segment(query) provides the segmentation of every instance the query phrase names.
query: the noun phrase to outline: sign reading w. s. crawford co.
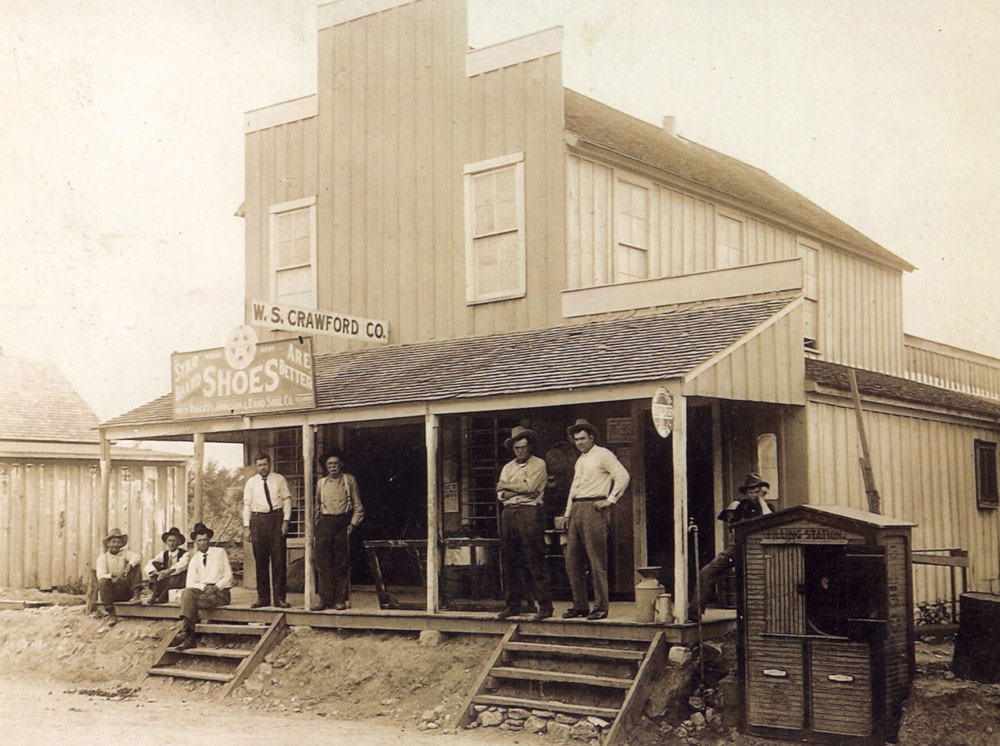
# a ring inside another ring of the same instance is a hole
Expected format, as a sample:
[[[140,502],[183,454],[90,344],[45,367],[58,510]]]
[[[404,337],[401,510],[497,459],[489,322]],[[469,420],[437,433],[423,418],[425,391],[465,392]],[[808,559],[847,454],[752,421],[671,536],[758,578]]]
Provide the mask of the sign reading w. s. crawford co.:
[[[254,332],[245,326],[231,332],[226,347],[191,352],[173,353],[171,357],[173,409],[175,419],[198,418],[291,410],[315,407],[315,394],[311,338],[298,338],[257,344]]]

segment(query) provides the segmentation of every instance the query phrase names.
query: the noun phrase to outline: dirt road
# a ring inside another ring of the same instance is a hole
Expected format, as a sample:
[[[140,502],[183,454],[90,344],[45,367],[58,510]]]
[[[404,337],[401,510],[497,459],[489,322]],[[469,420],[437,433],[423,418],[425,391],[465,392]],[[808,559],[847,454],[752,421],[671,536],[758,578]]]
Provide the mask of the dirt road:
[[[154,700],[141,689],[132,700],[68,692],[66,685],[30,679],[2,678],[0,682],[0,741],[9,746],[58,744],[62,746],[107,746],[112,743],[133,746],[214,746],[233,744],[240,746],[288,746],[312,743],[358,746],[390,746],[397,743],[412,746],[488,746],[502,743],[509,746],[515,741],[509,735],[477,730],[457,733],[425,732],[375,720],[343,721],[302,714],[271,715],[244,711],[238,704],[200,701]]]

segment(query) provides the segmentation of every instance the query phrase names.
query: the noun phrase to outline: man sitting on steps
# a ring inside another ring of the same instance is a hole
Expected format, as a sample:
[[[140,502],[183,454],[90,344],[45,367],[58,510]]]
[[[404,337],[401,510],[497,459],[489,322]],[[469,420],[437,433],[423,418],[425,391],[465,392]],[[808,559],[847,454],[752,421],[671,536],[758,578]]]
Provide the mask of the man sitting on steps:
[[[118,620],[114,604],[117,601],[139,600],[142,588],[142,579],[141,560],[139,554],[124,549],[129,537],[119,529],[114,527],[103,541],[105,552],[98,556],[96,563],[96,571],[99,597],[109,618],[108,625],[113,627]]]
[[[233,584],[233,574],[226,551],[220,547],[208,546],[215,532],[201,523],[196,523],[190,535],[196,549],[188,565],[186,587],[182,593],[180,615],[183,622],[183,627],[179,638],[175,640],[173,647],[180,650],[189,649],[195,645],[195,627],[199,620],[199,610],[208,610],[229,604],[231,600],[230,590]]]

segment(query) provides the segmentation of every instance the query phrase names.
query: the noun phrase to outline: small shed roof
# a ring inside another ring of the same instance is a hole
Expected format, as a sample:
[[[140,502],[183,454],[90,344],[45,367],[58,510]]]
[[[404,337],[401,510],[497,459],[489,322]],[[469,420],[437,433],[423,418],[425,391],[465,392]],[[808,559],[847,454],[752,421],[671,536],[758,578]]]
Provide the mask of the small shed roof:
[[[790,300],[770,298],[748,302],[671,311],[622,319],[596,321],[521,332],[316,355],[314,363],[317,409],[333,409],[523,394],[662,380],[678,377],[726,349],[786,306]],[[106,422],[103,426],[155,424],[173,421],[170,394]]]
[[[34,440],[97,443],[99,418],[53,363],[0,354],[0,440]]]
[[[980,397],[881,373],[855,369],[859,393],[864,395],[898,399],[905,401],[1000,417],[1000,403]],[[806,378],[834,389],[850,392],[849,367],[814,359],[805,360]]]
[[[684,138],[671,136],[661,128],[638,119],[572,90],[565,89],[565,128],[585,141],[641,161],[650,165],[753,205],[798,224],[813,228],[891,266],[910,271],[914,266],[825,210],[763,170]]]

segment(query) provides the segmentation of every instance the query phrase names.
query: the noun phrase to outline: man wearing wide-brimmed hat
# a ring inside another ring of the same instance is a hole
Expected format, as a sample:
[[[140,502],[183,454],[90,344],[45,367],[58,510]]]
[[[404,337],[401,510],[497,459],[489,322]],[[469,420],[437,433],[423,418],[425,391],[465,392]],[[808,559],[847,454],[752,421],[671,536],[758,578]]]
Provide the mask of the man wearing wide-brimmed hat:
[[[738,490],[741,494],[740,499],[729,504],[718,516],[718,520],[723,521],[729,529],[746,520],[771,513],[772,510],[763,497],[771,486],[756,473],[749,473]],[[700,592],[698,596],[698,605],[696,610],[692,610],[691,617],[694,618],[703,611],[712,594],[715,585],[733,564],[735,556],[732,548],[728,545],[709,563],[699,571],[698,583]]]
[[[128,542],[128,535],[123,533],[117,528],[113,528],[103,540],[104,552],[97,557],[96,570],[99,597],[109,618],[109,626],[116,625],[118,620],[114,605],[116,601],[138,600],[142,589],[142,580],[141,559],[137,553],[124,549]]]
[[[497,496],[502,505],[501,526],[501,545],[502,569],[505,582],[505,608],[496,615],[499,620],[519,615],[525,596],[525,580],[530,584],[529,595],[538,601],[538,610],[532,618],[540,620],[553,616],[550,579],[544,563],[545,546],[543,498],[548,477],[545,462],[531,453],[538,439],[536,432],[526,427],[518,426],[512,429],[511,435],[505,442],[506,448],[514,453],[515,458],[503,467],[497,486]]]
[[[630,480],[629,473],[609,449],[596,445],[597,428],[585,419],[579,419],[566,430],[580,454],[574,466],[574,478],[570,488],[564,519],[567,530],[566,566],[574,604],[563,613],[563,618],[586,617],[591,620],[605,619],[608,615],[609,603],[608,583],[607,536],[611,519],[611,508],[620,499]],[[589,561],[594,585],[595,601],[593,610],[589,608],[584,561],[584,553]]]
[[[154,556],[144,569],[147,576],[150,594],[147,604],[158,604],[167,602],[170,589],[181,589],[185,587],[187,567],[191,557],[184,547],[185,538],[177,527],[172,527],[160,536],[166,548],[163,552]]]
[[[190,536],[196,547],[188,566],[186,586],[181,596],[180,616],[184,623],[180,636],[174,640],[173,647],[183,650],[195,646],[195,627],[199,620],[199,610],[207,610],[230,604],[231,598],[230,590],[233,584],[233,574],[226,551],[220,547],[210,546],[210,540],[215,535],[212,529],[199,522],[195,524]]]

